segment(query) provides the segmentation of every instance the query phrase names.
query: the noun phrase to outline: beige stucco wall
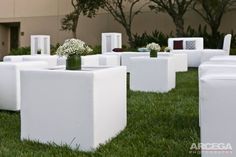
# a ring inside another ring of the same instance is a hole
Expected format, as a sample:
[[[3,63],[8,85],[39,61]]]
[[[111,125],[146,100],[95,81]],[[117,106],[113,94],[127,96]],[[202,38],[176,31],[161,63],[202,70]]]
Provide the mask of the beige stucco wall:
[[[61,43],[67,38],[71,38],[71,32],[60,31],[61,26],[60,22],[64,15],[70,12],[72,8],[69,0],[9,0],[3,1],[0,1],[0,23],[9,22],[21,22],[20,31],[24,33],[24,35],[20,36],[20,46],[29,46],[30,42],[30,35],[38,34],[42,34],[51,35],[51,44]],[[85,17],[81,17],[79,21],[78,30],[78,38],[82,39],[92,45],[96,45],[100,44],[101,32],[121,32],[123,35],[123,43],[127,43],[127,38],[124,31],[123,27],[118,23],[114,19],[111,15],[106,13],[104,10],[100,10],[98,14],[95,18],[91,19]],[[166,33],[174,32],[175,28],[171,18],[166,14],[162,13],[156,14],[152,12],[146,7],[143,12],[136,17],[133,24],[133,33],[136,33],[140,34],[144,32],[151,32],[156,29]],[[229,32],[236,27],[236,22],[233,20],[236,14],[235,12],[233,13],[228,13],[223,20],[222,25],[220,29],[225,32]],[[205,25],[203,20],[194,12],[188,12],[185,17],[185,26],[191,25],[192,27],[197,28],[199,24]],[[1,29],[5,31],[0,32],[0,36],[5,33],[6,35],[7,30]],[[7,37],[3,40],[9,40]]]

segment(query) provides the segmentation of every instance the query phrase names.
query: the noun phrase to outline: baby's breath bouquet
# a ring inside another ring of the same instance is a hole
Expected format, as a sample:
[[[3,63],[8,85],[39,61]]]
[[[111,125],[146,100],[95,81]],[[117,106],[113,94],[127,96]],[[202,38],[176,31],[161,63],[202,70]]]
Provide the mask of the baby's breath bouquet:
[[[77,54],[78,55],[85,55],[91,53],[93,51],[89,46],[85,44],[85,42],[78,39],[69,39],[65,40],[64,44],[58,48],[56,52],[58,54],[56,55],[63,56],[67,56],[67,57],[71,55]]]
[[[169,47],[165,47],[164,52],[170,52],[171,50]]]
[[[153,43],[148,44],[146,47],[147,48],[150,50],[154,50],[158,52],[162,49],[161,48],[159,44],[153,42]]]
[[[59,47],[56,52],[58,56],[65,56],[67,57],[66,62],[66,69],[69,70],[81,70],[81,66],[82,62],[81,59],[81,55],[85,55],[91,53],[93,50],[87,45],[82,41],[78,39],[67,39],[62,46]]]
[[[158,53],[161,49],[160,45],[156,43],[154,43],[154,42],[149,44],[145,47],[150,50],[150,57],[157,57],[157,51]]]

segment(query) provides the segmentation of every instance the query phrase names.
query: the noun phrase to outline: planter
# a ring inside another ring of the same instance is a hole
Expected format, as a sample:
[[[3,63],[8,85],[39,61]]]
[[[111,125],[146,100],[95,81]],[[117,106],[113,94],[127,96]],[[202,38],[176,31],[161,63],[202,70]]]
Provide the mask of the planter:
[[[150,53],[150,57],[157,57],[157,51],[155,50],[151,50]]]
[[[72,54],[74,55],[70,55],[67,57],[66,64],[66,70],[81,70],[81,56],[76,54]]]

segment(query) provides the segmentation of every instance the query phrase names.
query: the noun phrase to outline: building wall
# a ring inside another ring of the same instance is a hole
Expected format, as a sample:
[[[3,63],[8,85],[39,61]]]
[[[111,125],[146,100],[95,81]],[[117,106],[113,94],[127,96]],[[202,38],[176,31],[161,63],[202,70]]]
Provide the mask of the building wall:
[[[60,22],[64,15],[70,12],[72,9],[70,2],[70,0],[36,0],[8,0],[6,1],[0,1],[0,23],[9,22],[21,22],[20,30],[21,34],[20,39],[20,46],[29,46],[30,42],[30,35],[40,34],[44,35],[51,35],[51,44],[62,43],[66,39],[71,37],[71,32],[60,31],[61,26]],[[101,32],[121,32],[123,35],[123,43],[127,44],[127,38],[124,31],[123,27],[118,23],[114,19],[111,15],[106,13],[104,10],[100,10],[98,14],[95,18],[91,19],[85,17],[81,17],[79,21],[78,30],[78,38],[87,42],[92,45],[96,45],[100,44],[101,40]],[[166,14],[162,13],[156,14],[152,12],[146,7],[143,13],[138,15],[135,19],[133,25],[133,33],[137,33],[140,34],[144,32],[151,32],[156,29],[169,34],[172,30],[174,33],[175,27],[171,18]],[[185,24],[186,26],[190,25],[195,28],[200,24],[205,25],[204,21],[194,12],[189,12],[185,17]],[[232,13],[226,15],[222,23],[221,30],[225,32],[229,32],[236,27],[236,22],[232,20],[236,14]],[[5,36],[5,35],[0,32],[0,36]],[[4,40],[9,40],[8,38],[4,38]],[[4,29],[0,27],[0,31]],[[6,48],[3,50],[6,51]]]
[[[1,58],[7,54],[9,45],[8,44],[9,30],[6,26],[2,25],[0,25],[0,52],[3,52],[1,53],[0,54],[0,58]]]

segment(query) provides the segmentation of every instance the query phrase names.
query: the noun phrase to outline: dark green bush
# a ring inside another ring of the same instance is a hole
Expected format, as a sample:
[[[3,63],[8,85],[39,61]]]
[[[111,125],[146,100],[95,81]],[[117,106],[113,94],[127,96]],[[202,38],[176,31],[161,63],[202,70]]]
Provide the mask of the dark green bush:
[[[101,54],[101,45],[97,45],[93,46],[89,46],[93,49],[93,54]]]
[[[30,47],[20,47],[22,48],[13,49],[11,50],[10,55],[29,55],[30,53]]]
[[[13,49],[11,50],[10,55],[30,55],[31,53],[30,47],[19,47],[21,48]],[[56,51],[60,45],[58,42],[56,45],[51,45],[50,48],[51,55],[55,55],[56,53]]]
[[[232,48],[230,52],[230,55],[236,55],[236,48]]]
[[[58,43],[55,45],[50,45],[50,53],[51,55],[55,55],[58,48],[59,48],[60,44]]]
[[[168,42],[168,38],[170,37],[174,37],[173,36],[171,31],[170,35],[167,35],[159,31],[156,30],[151,33],[152,34],[147,34],[146,32],[141,35],[135,34],[134,37],[134,42],[135,48],[144,47],[148,44],[152,42],[154,42],[160,44],[162,46],[167,46]]]

